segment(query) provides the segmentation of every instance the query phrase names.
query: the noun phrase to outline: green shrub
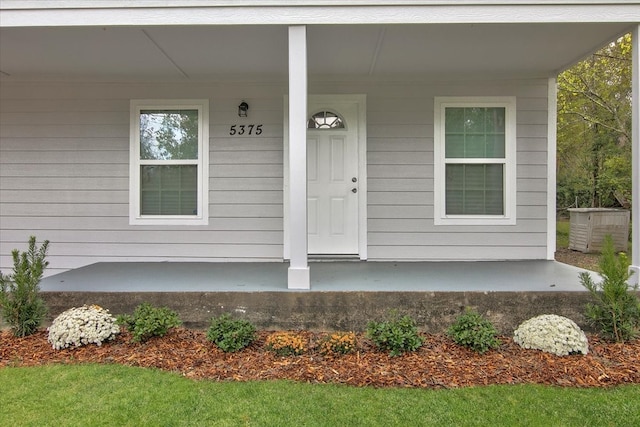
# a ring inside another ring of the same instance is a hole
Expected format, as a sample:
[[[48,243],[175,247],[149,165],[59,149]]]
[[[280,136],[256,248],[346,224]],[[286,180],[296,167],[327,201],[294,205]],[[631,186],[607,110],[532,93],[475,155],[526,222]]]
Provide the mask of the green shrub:
[[[391,356],[397,356],[407,352],[416,350],[423,344],[423,339],[418,333],[415,321],[411,317],[407,315],[401,317],[394,309],[384,321],[372,321],[368,323],[366,334],[368,338],[372,340],[377,347],[385,351],[389,351]]]
[[[17,249],[12,250],[13,264],[13,273],[8,275],[0,274],[0,309],[5,320],[11,327],[14,336],[23,337],[34,333],[41,325],[47,313],[47,309],[44,301],[39,294],[39,284],[48,263],[45,259],[48,247],[49,241],[45,240],[39,249],[36,245],[36,237],[30,236],[28,251],[20,253]]]
[[[447,329],[447,334],[453,341],[459,345],[464,346],[480,353],[484,353],[490,349],[496,348],[501,344],[497,336],[497,331],[492,323],[480,314],[467,306],[464,313],[457,317],[456,321]]]
[[[219,348],[225,352],[236,352],[250,345],[255,340],[256,334],[256,328],[251,322],[241,319],[232,319],[229,314],[222,314],[220,317],[211,319],[211,323],[207,333],[207,339],[216,344]]]
[[[144,342],[155,336],[165,336],[169,329],[180,326],[181,322],[176,312],[166,307],[155,307],[145,302],[135,308],[133,315],[120,315],[117,319],[117,323],[126,327],[133,336],[133,342]]]
[[[606,235],[599,263],[602,279],[601,283],[595,283],[587,272],[580,273],[581,284],[590,292],[596,302],[587,305],[585,314],[590,324],[599,330],[603,338],[619,342],[629,341],[637,335],[640,324],[640,302],[636,294],[638,286],[631,286],[627,282],[632,273],[629,269],[629,261],[625,253],[621,253],[616,257],[611,237]]]

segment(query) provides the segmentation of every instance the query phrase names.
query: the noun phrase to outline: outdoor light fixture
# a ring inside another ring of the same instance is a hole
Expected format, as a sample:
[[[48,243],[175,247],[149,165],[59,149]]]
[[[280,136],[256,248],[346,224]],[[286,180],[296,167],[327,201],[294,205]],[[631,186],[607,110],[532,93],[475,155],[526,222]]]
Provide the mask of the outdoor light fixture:
[[[247,112],[249,108],[249,105],[244,101],[242,101],[238,107],[238,116],[241,117],[247,117]]]

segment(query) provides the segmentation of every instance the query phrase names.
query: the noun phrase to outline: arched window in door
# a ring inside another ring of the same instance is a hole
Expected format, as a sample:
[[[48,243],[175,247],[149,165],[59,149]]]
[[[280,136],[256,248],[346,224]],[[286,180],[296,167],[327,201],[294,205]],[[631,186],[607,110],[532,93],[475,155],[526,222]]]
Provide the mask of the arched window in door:
[[[344,120],[337,114],[331,111],[321,111],[314,114],[309,118],[307,126],[308,129],[317,129],[321,130],[328,129],[344,129],[345,125]]]

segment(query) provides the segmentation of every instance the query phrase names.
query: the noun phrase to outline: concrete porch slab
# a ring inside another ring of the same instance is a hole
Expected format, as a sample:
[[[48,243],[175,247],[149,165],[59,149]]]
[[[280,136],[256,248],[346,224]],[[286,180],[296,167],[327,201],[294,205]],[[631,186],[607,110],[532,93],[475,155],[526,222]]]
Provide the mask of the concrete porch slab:
[[[364,330],[369,321],[383,318],[392,308],[411,315],[423,331],[443,332],[467,306],[471,306],[488,317],[501,332],[510,333],[521,322],[536,315],[552,313],[569,317],[584,327],[584,307],[590,296],[580,285],[578,274],[586,270],[552,261],[520,261],[516,262],[444,262],[440,263],[376,262],[320,262],[311,264],[311,290],[288,290],[286,284],[288,263],[100,263],[44,278],[41,286],[51,319],[68,308],[85,304],[97,304],[109,309],[114,314],[131,313],[139,303],[146,302],[159,306],[167,306],[177,311],[187,327],[207,328],[211,317],[226,313],[249,320],[262,329]]]
[[[315,292],[370,292],[494,292],[585,291],[579,282],[578,274],[586,270],[553,261],[505,261],[501,262],[319,262],[310,264],[311,278],[311,290],[287,290],[287,263],[98,263],[44,278],[41,283],[41,290],[47,292]]]

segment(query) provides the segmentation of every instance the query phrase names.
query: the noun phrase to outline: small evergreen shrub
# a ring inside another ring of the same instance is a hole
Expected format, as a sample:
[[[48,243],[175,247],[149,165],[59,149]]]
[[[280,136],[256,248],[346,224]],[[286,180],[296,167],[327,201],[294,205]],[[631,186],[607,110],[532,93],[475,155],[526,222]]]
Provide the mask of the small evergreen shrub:
[[[637,336],[640,325],[640,302],[636,294],[638,286],[631,286],[627,282],[633,272],[629,270],[629,261],[625,253],[621,253],[616,257],[611,237],[606,235],[599,263],[602,279],[601,283],[595,283],[587,272],[580,273],[581,284],[589,291],[595,302],[587,305],[585,314],[590,324],[598,330],[603,338],[618,342],[630,341]]]
[[[404,353],[417,350],[423,344],[423,339],[419,334],[415,322],[410,316],[406,315],[401,317],[395,309],[389,315],[384,321],[372,321],[368,323],[366,333],[367,337],[372,340],[378,348],[385,351],[389,351],[391,356],[398,356]]]
[[[344,355],[355,351],[357,344],[356,334],[352,332],[334,332],[327,336],[320,344],[320,353],[327,355]]]
[[[300,355],[308,350],[308,345],[305,339],[298,334],[291,332],[274,332],[267,337],[265,344],[266,349],[278,355],[283,356]]]
[[[48,265],[46,258],[49,243],[46,239],[41,246],[37,248],[35,235],[29,238],[27,252],[21,252],[15,248],[12,252],[13,264],[13,273],[6,275],[0,274],[0,310],[4,319],[11,327],[13,335],[17,337],[23,337],[34,333],[41,325],[47,313],[47,309],[44,301],[39,294],[39,284],[42,278],[44,270]]]
[[[207,339],[216,344],[219,348],[225,352],[236,352],[250,345],[255,340],[256,334],[256,327],[247,320],[237,319],[232,319],[229,314],[222,314],[220,317],[211,319],[211,323],[207,333]]]
[[[155,336],[160,337],[166,335],[169,329],[180,326],[181,322],[176,312],[166,307],[155,307],[150,304],[145,302],[135,308],[133,315],[121,315],[117,317],[117,324],[125,326],[132,335],[133,342],[144,342]]]
[[[588,354],[588,341],[583,331],[571,320],[565,317],[550,314],[552,315],[543,315],[532,318],[520,324],[514,332],[514,342],[526,349],[535,349],[561,356],[577,353]]]
[[[465,310],[447,330],[447,335],[455,342],[459,345],[469,348],[479,353],[484,353],[490,349],[496,348],[501,344],[497,336],[497,331],[492,323],[480,314],[468,307]]]
[[[105,341],[114,339],[120,331],[119,327],[116,323],[115,318],[110,314],[108,310],[96,305],[87,306],[87,305],[69,309],[57,316],[48,329],[48,340],[54,349],[58,350],[72,346],[77,347],[92,343],[97,344],[99,347]]]

